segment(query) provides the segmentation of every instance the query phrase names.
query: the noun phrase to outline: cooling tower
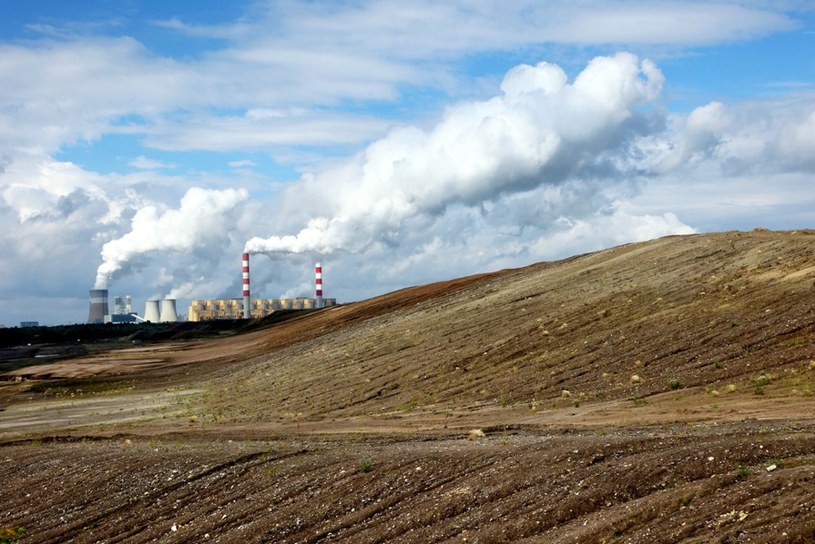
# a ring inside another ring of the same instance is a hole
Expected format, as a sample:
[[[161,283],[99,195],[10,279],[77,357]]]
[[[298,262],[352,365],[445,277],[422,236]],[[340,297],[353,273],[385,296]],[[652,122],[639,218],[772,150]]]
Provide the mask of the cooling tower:
[[[248,320],[251,316],[250,297],[249,262],[249,253],[242,253],[242,270],[243,302],[243,317]]]
[[[153,323],[157,323],[160,322],[159,304],[159,300],[147,300],[146,302],[144,318],[145,321],[149,321]]]
[[[108,305],[108,289],[90,289],[89,294],[90,303],[89,310],[89,314],[87,323],[92,324],[105,322],[105,316],[109,314]]]
[[[161,301],[161,307],[160,322],[178,322],[178,317],[176,309],[176,299],[165,299]]]

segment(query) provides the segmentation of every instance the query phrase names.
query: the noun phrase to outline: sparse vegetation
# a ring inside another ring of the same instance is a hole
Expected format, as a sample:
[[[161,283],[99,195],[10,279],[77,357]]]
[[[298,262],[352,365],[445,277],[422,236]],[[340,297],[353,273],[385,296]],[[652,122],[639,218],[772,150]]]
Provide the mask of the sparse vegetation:
[[[669,386],[671,390],[677,390],[681,388],[681,384],[680,380],[676,379],[672,379],[670,380],[669,381]]]
[[[766,375],[761,375],[753,380],[754,384],[754,393],[757,395],[764,395],[767,387],[771,382],[770,376]]]
[[[11,544],[16,542],[23,538],[26,534],[26,528],[21,526],[16,527],[8,527],[0,528],[0,544]]]
[[[172,363],[115,376],[0,384],[0,394],[7,390],[0,421],[28,436],[3,442],[7,487],[32,493],[6,493],[0,524],[29,527],[21,542],[71,540],[81,527],[94,527],[93,540],[122,541],[122,518],[139,541],[202,540],[207,531],[211,540],[288,542],[305,539],[337,541],[433,540],[467,527],[468,541],[609,541],[614,533],[636,542],[682,540],[719,543],[744,529],[769,542],[783,542],[782,531],[807,535],[815,532],[815,517],[799,505],[812,503],[805,480],[815,462],[815,423],[806,394],[815,387],[811,299],[779,295],[812,291],[812,272],[783,281],[752,281],[753,259],[776,263],[779,249],[796,247],[773,273],[815,269],[812,232],[790,245],[773,233],[771,247],[731,234],[669,238],[486,277],[415,288],[287,322],[246,336],[196,342],[201,351],[175,343]],[[57,505],[42,482],[53,475],[62,494]],[[705,298],[689,297],[683,286],[705,283]],[[599,264],[590,283],[574,272]],[[19,406],[35,416],[20,422]],[[725,281],[736,287],[728,291],[713,286]],[[741,359],[747,344],[754,346],[750,358]],[[738,316],[739,326],[727,327],[731,316]],[[596,310],[613,308],[599,321]],[[103,363],[118,364],[113,353]]]

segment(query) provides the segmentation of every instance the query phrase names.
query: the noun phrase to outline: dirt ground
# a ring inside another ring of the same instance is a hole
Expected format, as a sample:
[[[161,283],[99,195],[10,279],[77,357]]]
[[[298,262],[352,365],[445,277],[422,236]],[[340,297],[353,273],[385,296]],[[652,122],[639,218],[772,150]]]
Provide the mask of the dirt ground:
[[[665,238],[549,263],[414,288],[296,318],[262,330],[216,339],[156,344],[18,369],[2,375],[0,385],[0,465],[4,479],[0,501],[0,539],[25,542],[700,542],[814,542],[815,533],[815,233],[753,231]]]

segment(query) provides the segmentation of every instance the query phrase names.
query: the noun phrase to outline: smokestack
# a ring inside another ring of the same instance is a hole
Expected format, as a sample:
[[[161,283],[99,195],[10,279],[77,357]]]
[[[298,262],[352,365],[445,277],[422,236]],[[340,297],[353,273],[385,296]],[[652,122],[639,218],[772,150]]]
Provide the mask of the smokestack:
[[[94,324],[104,323],[105,316],[109,314],[108,305],[108,289],[91,289],[89,292],[90,305],[89,306],[89,314],[87,323]]]
[[[316,301],[315,308],[323,308],[324,304],[323,300],[322,279],[322,270],[321,263],[317,262],[315,266],[315,275]]]
[[[248,320],[251,316],[250,307],[250,293],[249,270],[249,253],[242,253],[242,274],[243,296],[243,317]]]
[[[144,320],[149,321],[153,323],[157,323],[160,321],[159,304],[159,300],[146,300]]]
[[[161,301],[161,307],[160,322],[177,322],[178,318],[176,308],[176,299],[165,299]]]

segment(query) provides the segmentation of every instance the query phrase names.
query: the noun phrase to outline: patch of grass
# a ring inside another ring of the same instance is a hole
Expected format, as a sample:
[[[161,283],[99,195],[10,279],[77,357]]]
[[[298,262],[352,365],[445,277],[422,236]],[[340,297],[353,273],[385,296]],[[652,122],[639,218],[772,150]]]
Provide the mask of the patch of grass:
[[[803,336],[799,336],[787,341],[787,346],[790,347],[798,346],[804,344],[806,340]]]
[[[683,507],[689,507],[692,502],[694,498],[693,496],[685,496],[680,499],[680,505]]]
[[[736,475],[737,479],[743,479],[747,478],[750,474],[750,472],[749,468],[743,465],[739,465],[736,470]]]
[[[17,541],[25,536],[26,532],[25,527],[19,526],[17,527],[8,527],[0,528],[0,544],[10,544]]]
[[[370,472],[373,468],[374,464],[372,460],[370,459],[366,459],[361,462],[359,468],[360,472],[365,473],[366,473]]]
[[[641,397],[635,397],[633,400],[635,406],[643,406],[647,404],[647,400],[645,398]]]
[[[764,395],[766,387],[771,383],[771,378],[767,375],[761,375],[754,379],[754,391],[756,395]]]
[[[677,379],[673,379],[669,380],[669,386],[671,390],[677,390],[681,388],[681,382]]]

